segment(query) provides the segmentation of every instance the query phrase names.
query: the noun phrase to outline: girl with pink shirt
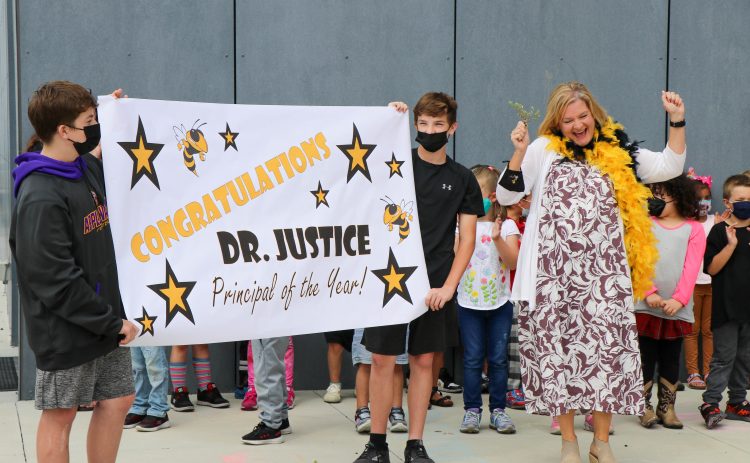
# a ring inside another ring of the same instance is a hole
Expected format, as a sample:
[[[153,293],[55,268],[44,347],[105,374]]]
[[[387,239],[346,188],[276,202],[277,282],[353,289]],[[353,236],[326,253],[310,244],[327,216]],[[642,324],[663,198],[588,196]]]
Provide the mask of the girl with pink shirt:
[[[641,425],[648,428],[659,422],[666,428],[679,429],[683,427],[674,410],[679,370],[680,355],[683,338],[692,332],[694,320],[692,295],[706,246],[706,237],[702,225],[695,219],[698,214],[698,202],[694,183],[683,174],[669,181],[651,185],[654,197],[649,200],[649,210],[652,220],[652,230],[658,242],[657,246],[659,255],[653,280],[654,286],[644,299],[635,305],[643,374],[646,409],[640,420]],[[658,404],[655,412],[650,402],[654,376],[657,365],[659,373],[658,388]]]

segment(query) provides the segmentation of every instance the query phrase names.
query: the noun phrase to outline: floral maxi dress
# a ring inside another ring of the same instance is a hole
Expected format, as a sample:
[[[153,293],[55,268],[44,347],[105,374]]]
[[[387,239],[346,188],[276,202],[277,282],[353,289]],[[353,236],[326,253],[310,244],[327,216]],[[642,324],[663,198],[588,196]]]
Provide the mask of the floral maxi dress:
[[[585,412],[590,410],[629,415],[640,415],[644,412],[643,386],[630,274],[624,246],[623,231],[619,212],[610,181],[591,165],[575,161],[557,161],[552,165],[543,189],[539,214],[539,255],[534,309],[530,309],[529,302],[521,302],[519,314],[519,338],[522,374],[528,412],[557,416],[576,409]]]

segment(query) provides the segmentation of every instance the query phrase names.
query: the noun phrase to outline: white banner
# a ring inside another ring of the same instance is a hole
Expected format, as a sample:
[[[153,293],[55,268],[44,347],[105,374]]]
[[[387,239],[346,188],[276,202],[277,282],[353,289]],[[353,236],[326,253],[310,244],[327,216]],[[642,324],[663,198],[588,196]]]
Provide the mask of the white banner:
[[[424,297],[429,289],[422,248],[414,187],[408,116],[384,107],[306,107],[233,105],[100,97],[98,112],[102,135],[107,197],[122,297],[128,317],[142,329],[133,345],[167,345],[208,343],[309,333],[410,322],[425,311]]]

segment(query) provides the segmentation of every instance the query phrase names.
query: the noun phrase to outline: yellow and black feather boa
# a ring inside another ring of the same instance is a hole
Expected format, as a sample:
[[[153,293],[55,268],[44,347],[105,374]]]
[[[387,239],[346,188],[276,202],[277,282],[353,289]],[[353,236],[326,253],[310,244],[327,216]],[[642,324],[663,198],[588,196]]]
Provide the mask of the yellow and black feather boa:
[[[621,125],[609,118],[602,128],[597,125],[597,130],[590,144],[584,147],[580,147],[568,139],[556,134],[544,135],[550,139],[547,149],[558,153],[566,159],[584,161],[595,167],[610,179],[623,223],[625,247],[630,267],[634,298],[643,299],[647,291],[651,289],[655,266],[658,258],[657,244],[651,228],[651,222],[648,216],[647,201],[652,195],[649,189],[640,182],[636,174],[636,160],[637,142],[630,143]]]

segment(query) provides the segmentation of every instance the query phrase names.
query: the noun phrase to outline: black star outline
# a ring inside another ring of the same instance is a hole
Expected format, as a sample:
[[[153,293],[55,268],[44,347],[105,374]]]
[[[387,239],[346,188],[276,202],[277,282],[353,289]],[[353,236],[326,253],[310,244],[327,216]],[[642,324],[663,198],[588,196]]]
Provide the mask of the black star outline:
[[[165,325],[167,328],[178,312],[186,318],[195,325],[193,314],[187,299],[197,282],[195,281],[178,281],[170,264],[167,259],[166,264],[166,274],[164,283],[148,285],[149,288],[162,298],[165,302],[167,319]],[[183,290],[179,299],[175,300],[167,291],[171,292],[175,290]]]
[[[322,187],[321,182],[319,180],[317,190],[311,190],[310,193],[315,197],[316,201],[315,205],[316,209],[322,204],[330,208],[329,204],[326,197],[330,190],[324,190]],[[322,199],[321,197],[322,194]]]
[[[162,144],[148,142],[144,127],[140,115],[138,118],[138,126],[135,142],[117,142],[126,152],[133,162],[133,167],[131,181],[131,191],[139,180],[145,176],[155,185],[157,189],[160,189],[159,183],[154,164],[155,158],[157,157],[164,145]],[[145,158],[146,165],[141,165],[143,161],[140,161],[139,155]]]
[[[139,337],[144,335],[144,334],[148,333],[154,336],[154,323],[158,317],[156,316],[150,316],[146,311],[145,307],[142,306],[142,317],[137,318],[133,319],[140,324],[142,328],[142,331]]]
[[[225,132],[221,132],[217,133],[223,138],[225,144],[224,151],[231,147],[238,151],[237,145],[236,144],[236,140],[240,133],[238,132],[232,132],[227,121],[226,128]]]
[[[392,157],[390,161],[385,162],[389,169],[389,178],[391,178],[395,175],[399,175],[402,179],[403,177],[401,170],[401,166],[406,162],[404,161],[398,161],[395,156],[395,153],[392,152]]]
[[[397,294],[406,301],[413,304],[406,282],[415,271],[418,266],[403,267],[399,265],[391,248],[389,246],[389,253],[388,262],[385,268],[370,270],[384,285],[383,308]],[[399,278],[394,282],[388,280],[394,279],[395,276]]]
[[[347,172],[347,183],[352,179],[357,172],[362,173],[371,183],[372,181],[367,163],[367,159],[373,152],[377,145],[373,144],[363,144],[359,133],[356,124],[353,124],[353,134],[351,144],[336,145],[349,160],[349,166]],[[358,153],[364,150],[364,153]]]

